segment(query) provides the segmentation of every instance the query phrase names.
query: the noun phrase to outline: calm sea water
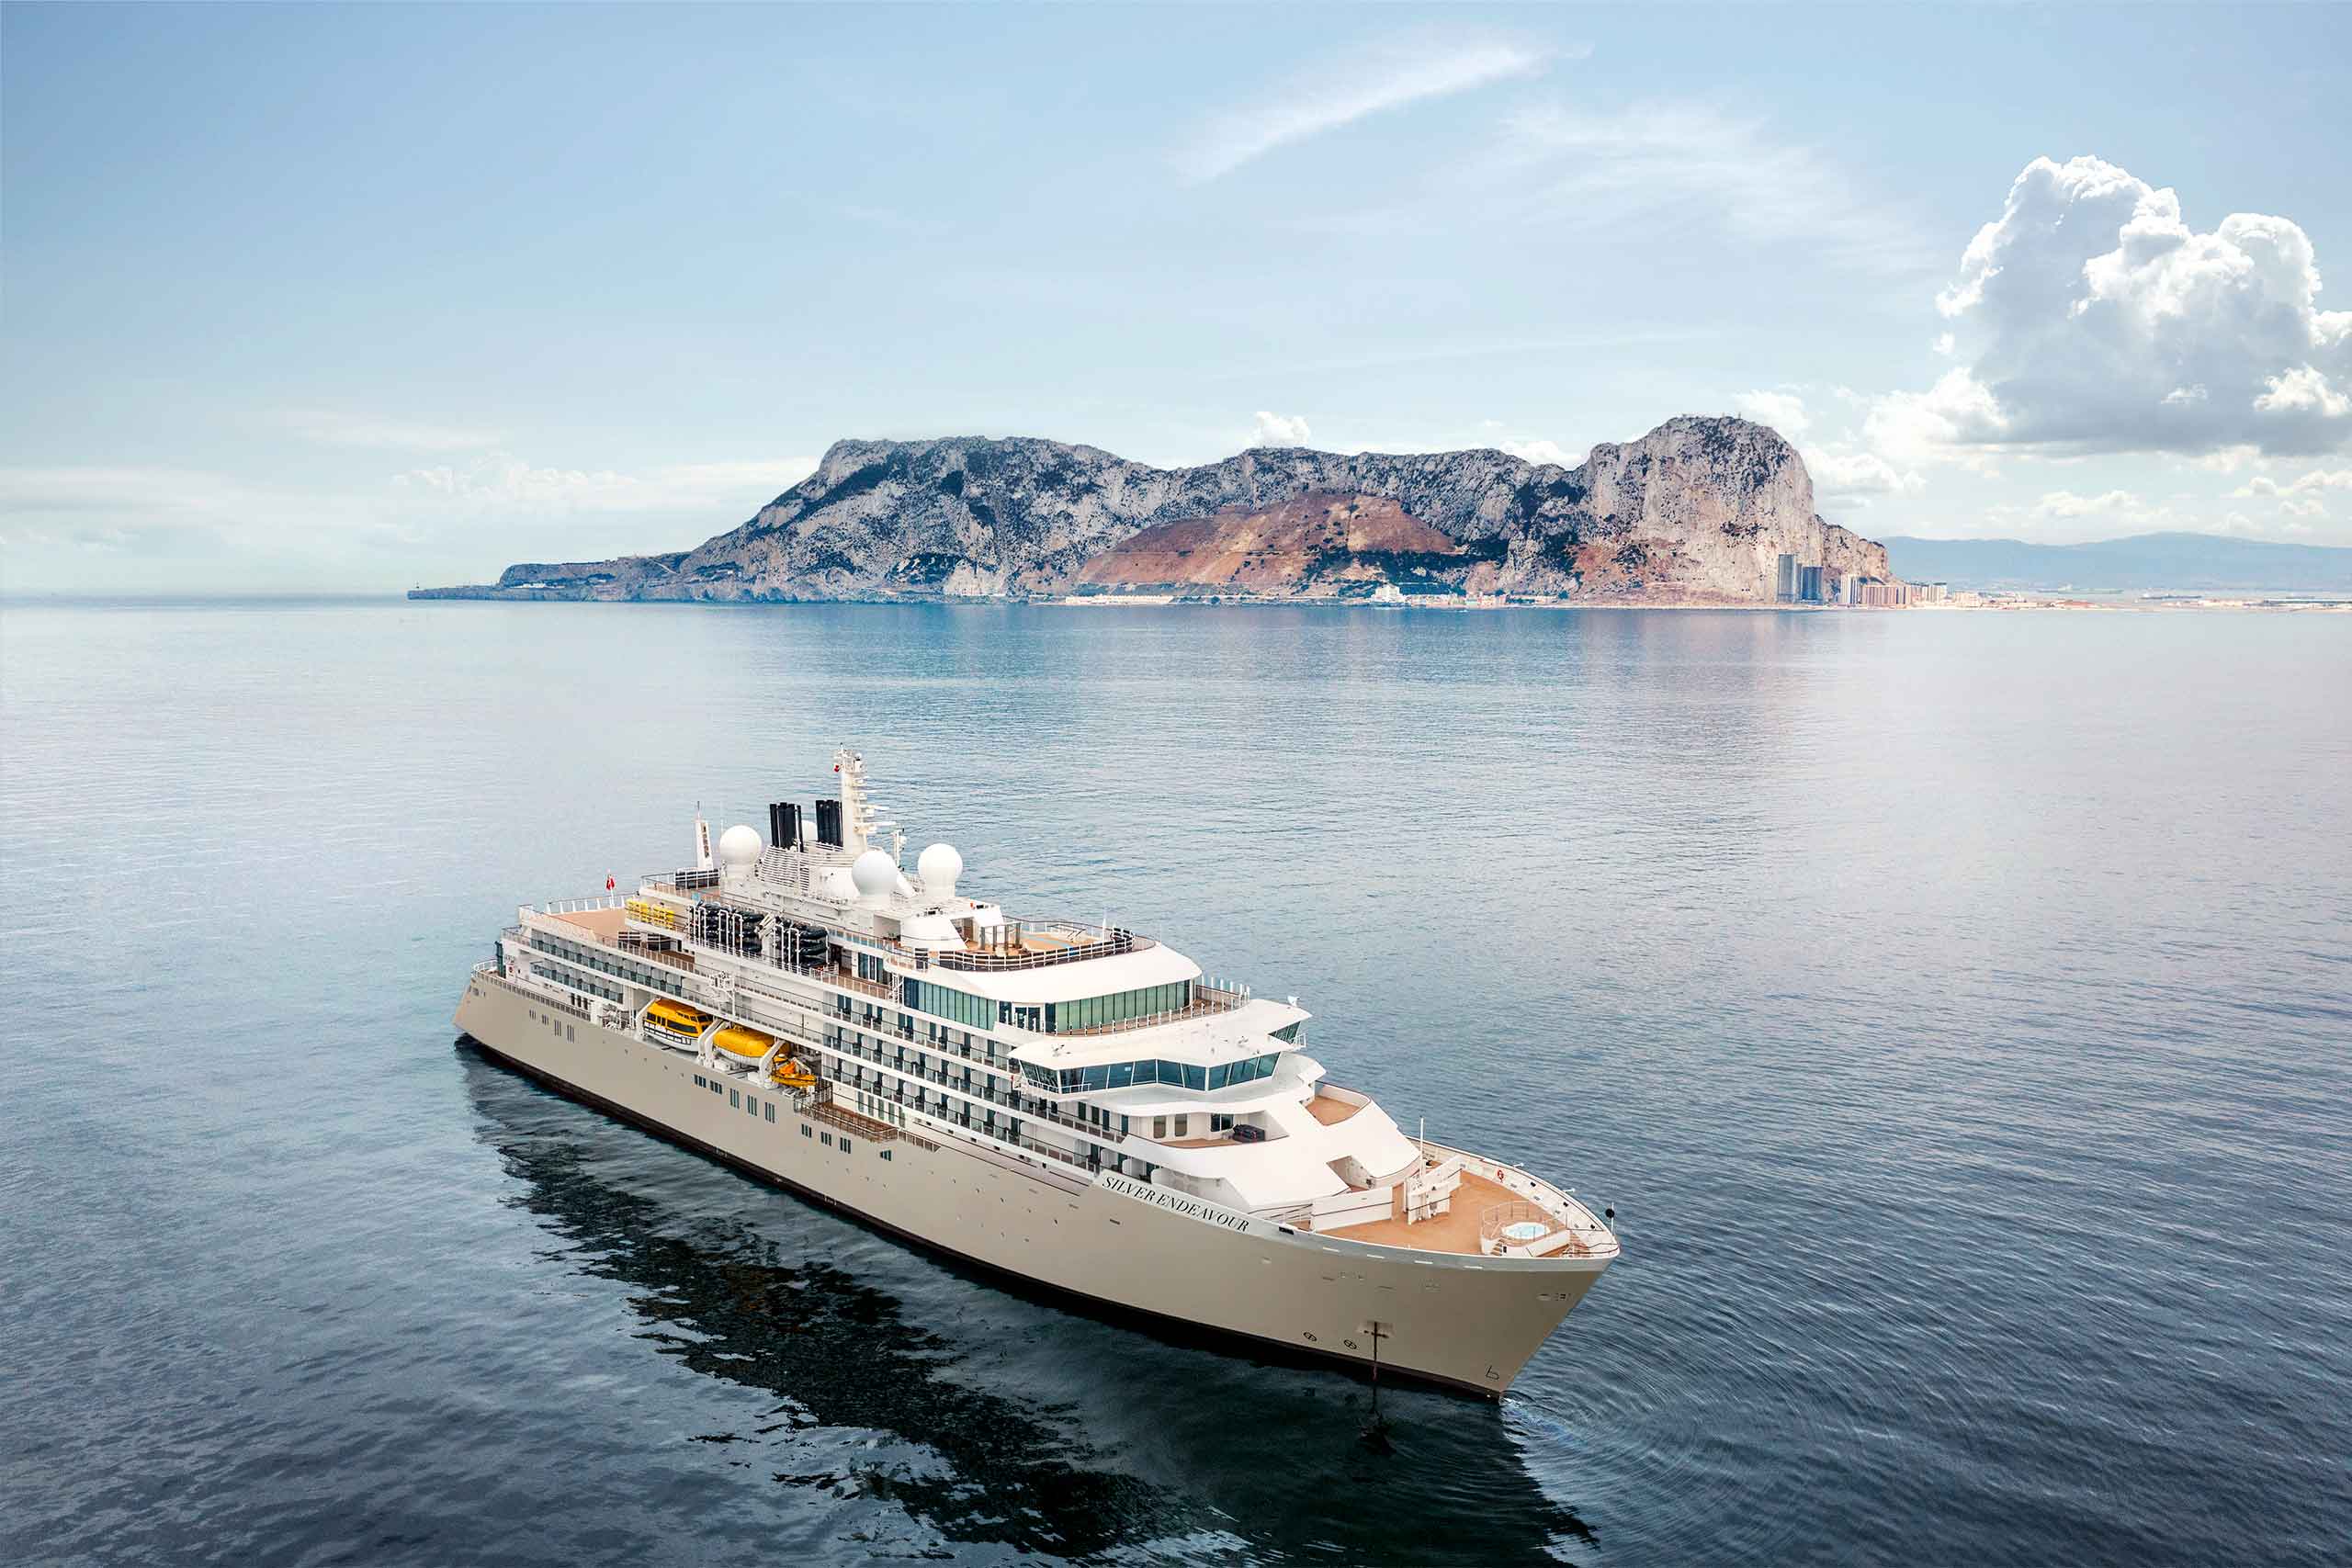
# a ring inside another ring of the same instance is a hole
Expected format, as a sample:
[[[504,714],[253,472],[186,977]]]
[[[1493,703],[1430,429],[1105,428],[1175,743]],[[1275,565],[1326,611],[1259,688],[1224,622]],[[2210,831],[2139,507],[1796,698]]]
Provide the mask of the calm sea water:
[[[1277,610],[713,609],[350,602],[0,610],[0,843],[9,1020],[0,1069],[0,1560],[183,1562],[827,1561],[905,1558],[1514,1562],[2340,1562],[2352,1511],[2352,619],[2248,615],[1531,614],[1442,616]],[[819,793],[840,742],[857,744],[915,839],[956,841],[976,884],[1036,912],[1125,922],[1315,1010],[1317,1054],[1411,1125],[1527,1164],[1618,1208],[1627,1253],[1498,1407],[1392,1389],[1393,1456],[1357,1446],[1365,1391],[1334,1374],[1258,1365],[1023,1299],[537,1089],[458,1046],[449,1020],[464,974],[515,906],[679,862],[696,802],[719,824]]]

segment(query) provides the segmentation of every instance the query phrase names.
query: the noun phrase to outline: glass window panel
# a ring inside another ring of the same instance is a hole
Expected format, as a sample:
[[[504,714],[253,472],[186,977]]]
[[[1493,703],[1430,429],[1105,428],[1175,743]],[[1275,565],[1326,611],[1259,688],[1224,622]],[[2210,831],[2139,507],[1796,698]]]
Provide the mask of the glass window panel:
[[[1193,1090],[1204,1089],[1205,1085],[1205,1068],[1197,1065],[1186,1065],[1182,1067],[1185,1087]]]
[[[1221,1064],[1208,1069],[1207,1086],[1210,1090],[1221,1089],[1227,1087],[1230,1074],[1227,1066]]]
[[[1109,1069],[1108,1087],[1114,1089],[1130,1087],[1134,1080],[1133,1064],[1127,1063],[1111,1064]]]

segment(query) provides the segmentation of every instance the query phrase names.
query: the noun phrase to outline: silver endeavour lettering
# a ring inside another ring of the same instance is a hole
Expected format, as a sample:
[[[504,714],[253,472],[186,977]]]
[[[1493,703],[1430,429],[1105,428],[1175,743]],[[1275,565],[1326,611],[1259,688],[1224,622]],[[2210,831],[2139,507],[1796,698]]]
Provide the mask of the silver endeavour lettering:
[[[1098,1179],[1105,1188],[1123,1196],[1166,1209],[1172,1213],[1238,1232],[1248,1232],[1250,1222],[1247,1216],[1171,1190],[1158,1187],[1106,1172]]]

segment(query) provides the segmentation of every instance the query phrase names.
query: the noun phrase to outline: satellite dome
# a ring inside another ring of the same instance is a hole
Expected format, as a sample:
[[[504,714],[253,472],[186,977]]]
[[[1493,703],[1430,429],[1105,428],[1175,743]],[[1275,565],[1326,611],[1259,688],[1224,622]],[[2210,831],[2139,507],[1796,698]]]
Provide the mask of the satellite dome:
[[[846,904],[854,902],[857,896],[857,889],[849,871],[837,865],[824,870],[817,876],[813,891],[817,897],[834,903]]]
[[[865,898],[878,898],[892,890],[898,879],[898,868],[889,854],[878,849],[869,849],[859,855],[852,866],[852,875],[858,893]]]
[[[757,860],[762,851],[763,842],[758,832],[749,825],[738,824],[726,829],[720,838],[718,848],[718,858],[722,864],[737,866],[750,864]]]
[[[962,858],[954,845],[942,842],[929,845],[920,854],[917,866],[917,878],[927,896],[943,898],[953,897],[956,880],[964,868]]]

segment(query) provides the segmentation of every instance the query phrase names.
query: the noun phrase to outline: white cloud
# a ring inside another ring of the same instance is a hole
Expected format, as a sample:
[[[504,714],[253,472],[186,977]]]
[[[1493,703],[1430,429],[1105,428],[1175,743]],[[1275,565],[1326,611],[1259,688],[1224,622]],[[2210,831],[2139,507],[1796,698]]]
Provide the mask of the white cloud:
[[[2298,493],[2325,490],[2352,490],[2352,468],[2331,470],[2312,470],[2291,481],[2285,489],[2286,493]],[[2251,482],[2261,485],[2271,484],[2267,479],[2258,479]]]
[[[365,448],[428,451],[463,451],[496,446],[502,438],[498,433],[465,427],[391,420],[317,409],[279,409],[266,418],[267,423],[320,445]]]
[[[2283,485],[2266,475],[2252,476],[2245,485],[2230,493],[2235,499],[2264,497],[2278,499],[2283,511],[2304,516],[2325,515],[2319,493],[2331,490],[2352,490],[2352,468],[2334,470],[2312,470]]]
[[[2062,164],[2038,157],[2013,183],[2001,218],[1982,227],[1965,250],[1959,275],[1937,298],[1938,310],[1955,323],[1963,366],[1926,394],[1897,394],[1889,421],[1919,420],[1935,444],[2017,446],[2064,453],[2147,451],[2205,452],[2247,445],[2273,454],[2328,451],[2352,438],[2352,311],[2319,310],[2320,276],[2310,238],[2286,218],[2232,213],[2211,231],[2197,232],[2183,219],[2177,197],[2095,157]]]
[[[1538,73],[1549,58],[1545,52],[1506,40],[1472,39],[1441,42],[1416,33],[1355,54],[1326,62],[1264,100],[1227,109],[1209,119],[1174,161],[1188,183],[1210,181],[1276,149],[1407,105]],[[1589,47],[1566,51],[1574,59],[1589,53]]]
[[[2266,378],[2267,391],[2254,400],[2255,409],[2266,412],[2313,412],[2324,420],[2337,420],[2352,413],[2352,396],[2333,389],[2325,375],[2308,365],[2290,369],[2279,376]]]
[[[1529,441],[1501,441],[1498,447],[1506,453],[1527,462],[1539,465],[1547,464],[1566,468],[1575,468],[1581,460],[1551,439],[1536,439]]]
[[[1903,271],[1923,268],[1929,260],[1913,223],[1894,204],[1856,186],[1838,165],[1811,148],[1777,138],[1767,121],[1730,118],[1705,104],[1650,103],[1607,115],[1547,107],[1522,112],[1507,121],[1507,156],[1502,170],[1540,210],[1573,213],[1593,226],[1619,229],[1636,221],[1651,233],[1679,225],[1719,227],[1751,243],[1793,244],[1843,264]]]
[[[2252,446],[2240,444],[2220,447],[2209,452],[2188,457],[2182,459],[2190,468],[2211,473],[2229,474],[2260,459],[2259,450]]]
[[[1309,425],[1304,417],[1284,415],[1261,410],[1256,412],[1250,446],[1266,447],[1294,447],[1306,446],[1310,438]]]
[[[1750,390],[1734,396],[1733,402],[1739,413],[1753,422],[1766,425],[1792,441],[1804,434],[1812,423],[1802,397],[1794,392],[1779,390]]]
[[[1901,468],[1874,453],[1815,446],[1801,449],[1801,455],[1815,484],[1817,500],[1858,502],[1872,496],[1917,493],[1926,483],[1917,470]]]
[[[1932,351],[1939,355],[1948,357],[1955,353],[1957,344],[1956,335],[1949,331],[1938,335],[1931,344]]]
[[[816,457],[665,466],[638,476],[609,470],[586,470],[536,467],[512,455],[493,452],[461,467],[441,466],[413,469],[393,476],[390,484],[404,500],[420,501],[471,513],[513,515],[551,515],[579,512],[650,512],[735,507],[747,515],[816,469]]]
[[[2098,516],[2143,517],[2149,514],[2147,503],[2136,493],[2116,488],[2098,495],[2086,496],[2063,490],[2045,493],[2035,505],[2035,512],[2039,516],[2063,520]]]
[[[2007,419],[1990,391],[1964,367],[1949,370],[1927,392],[1894,392],[1870,401],[1863,421],[1863,435],[1868,446],[1899,462],[1940,461],[1956,462],[1988,472],[1986,454],[1972,448],[1969,443],[2006,429]]]

